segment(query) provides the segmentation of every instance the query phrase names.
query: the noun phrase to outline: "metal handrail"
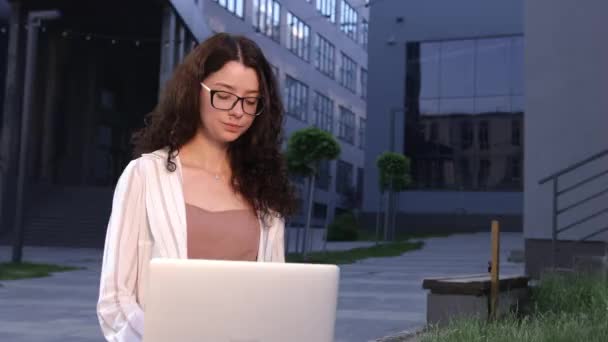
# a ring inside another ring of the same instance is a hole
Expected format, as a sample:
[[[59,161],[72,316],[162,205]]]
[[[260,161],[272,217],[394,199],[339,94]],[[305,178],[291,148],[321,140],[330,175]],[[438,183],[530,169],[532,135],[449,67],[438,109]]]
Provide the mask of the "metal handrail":
[[[604,232],[608,231],[608,226],[604,228],[603,228],[592,233],[582,238],[581,241],[584,241],[589,239]]]
[[[586,222],[592,219],[600,216],[603,214],[608,213],[608,207],[606,207],[606,208],[586,217],[570,224],[565,227],[556,230],[559,234],[560,233],[570,229],[576,226]]]
[[[586,197],[561,209],[558,208],[559,201],[559,197],[564,194],[579,188],[582,186],[602,177],[608,175],[608,169],[576,183],[562,190],[559,189],[559,178],[564,175],[589,164],[603,157],[608,156],[608,149],[605,150],[561,170],[551,175],[540,180],[538,185],[543,185],[552,180],[552,233],[553,267],[556,268],[557,250],[557,245],[558,235],[563,232],[571,229],[594,218],[598,217],[608,212],[608,206],[590,215],[576,221],[562,228],[558,228],[559,216],[565,212],[580,206],[607,193],[608,193],[608,188]],[[608,231],[608,227],[604,227],[589,234],[580,239],[579,241],[585,241],[604,232]]]
[[[563,194],[571,191],[582,186],[605,175],[608,175],[608,170],[607,170],[595,175],[587,178],[577,183],[562,190],[558,191],[557,195],[561,195]]]
[[[603,195],[608,193],[608,188],[607,188],[603,190],[585,198],[566,207],[561,209],[556,213],[561,214],[568,211],[580,206],[592,200],[600,197]]]
[[[608,149],[600,152],[572,165],[557,172],[551,175],[540,180],[538,184],[542,185],[546,183],[551,180],[570,172],[581,167],[590,163],[591,162],[608,155]]]

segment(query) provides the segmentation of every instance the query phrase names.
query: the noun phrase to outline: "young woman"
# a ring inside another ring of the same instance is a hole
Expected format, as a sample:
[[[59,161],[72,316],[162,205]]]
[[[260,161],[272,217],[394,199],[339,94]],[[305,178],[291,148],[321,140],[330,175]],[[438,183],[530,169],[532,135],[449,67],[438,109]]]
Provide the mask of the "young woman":
[[[222,259],[227,260],[284,262],[284,217],[292,212],[295,203],[280,150],[282,136],[283,112],[278,86],[270,66],[259,47],[247,37],[217,34],[196,47],[176,69],[172,78],[167,84],[159,104],[147,118],[147,126],[133,136],[137,158],[126,167],[117,184],[106,238],[97,311],[102,331],[108,341],[142,341],[145,305],[145,293],[148,263],[152,257]]]

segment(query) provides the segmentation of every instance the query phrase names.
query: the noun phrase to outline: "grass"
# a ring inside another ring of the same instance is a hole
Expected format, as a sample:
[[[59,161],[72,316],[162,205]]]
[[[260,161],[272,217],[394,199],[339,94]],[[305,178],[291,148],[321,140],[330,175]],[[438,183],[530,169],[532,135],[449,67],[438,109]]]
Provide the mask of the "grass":
[[[30,278],[38,278],[50,276],[51,273],[56,272],[60,272],[78,270],[83,268],[44,264],[38,264],[23,262],[25,263],[0,263],[0,280],[14,280]]]
[[[598,276],[567,276],[561,275],[544,279],[532,294],[532,306],[528,315],[521,317],[513,315],[492,322],[476,319],[463,319],[453,322],[444,328],[432,328],[420,338],[420,342],[475,342],[488,341],[505,342],[509,341],[536,342],[564,342],[568,341],[603,342],[608,341],[608,278]]]
[[[390,257],[399,256],[410,251],[422,248],[423,244],[422,242],[417,242],[401,241],[398,242],[383,244],[370,247],[359,248],[343,251],[315,252],[308,254],[308,259],[306,262],[312,263],[325,264],[350,264],[359,260],[376,257]],[[300,254],[290,253],[287,257],[287,262],[305,262],[302,257]]]

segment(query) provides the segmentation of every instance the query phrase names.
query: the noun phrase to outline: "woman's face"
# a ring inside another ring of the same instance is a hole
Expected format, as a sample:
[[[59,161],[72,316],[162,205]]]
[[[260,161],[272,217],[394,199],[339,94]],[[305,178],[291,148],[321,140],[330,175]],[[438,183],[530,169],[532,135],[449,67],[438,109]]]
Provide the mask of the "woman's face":
[[[230,61],[219,70],[207,77],[201,84],[201,105],[200,112],[202,124],[201,128],[205,136],[217,142],[225,144],[235,141],[251,127],[254,119],[257,106],[256,100],[260,95],[258,78],[255,70],[238,62]],[[231,105],[237,100],[237,96],[245,99],[236,103],[230,110]],[[212,93],[215,93],[212,104]]]

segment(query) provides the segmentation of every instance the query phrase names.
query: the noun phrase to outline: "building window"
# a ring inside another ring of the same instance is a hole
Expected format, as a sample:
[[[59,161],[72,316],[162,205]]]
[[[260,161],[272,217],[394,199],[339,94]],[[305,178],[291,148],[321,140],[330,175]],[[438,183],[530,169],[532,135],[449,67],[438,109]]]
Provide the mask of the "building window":
[[[488,187],[489,180],[490,174],[491,164],[490,160],[485,159],[481,159],[480,162],[478,177],[478,184],[479,188],[484,189]]]
[[[355,114],[351,111],[341,106],[340,107],[340,111],[339,128],[338,137],[344,141],[352,144],[354,143],[355,127]]]
[[[217,3],[231,13],[235,15],[240,18],[244,18],[244,0],[212,0]]]
[[[342,0],[340,10],[340,27],[341,31],[345,33],[349,37],[354,40],[357,40],[358,12],[346,1]]]
[[[365,145],[366,124],[366,119],[361,117],[359,119],[359,137],[358,141],[359,145],[359,148],[364,149]]]
[[[521,122],[518,120],[513,120],[511,124],[511,144],[514,146],[521,146]]]
[[[308,99],[308,86],[286,74],[285,83],[285,89],[284,93],[286,109],[285,107],[286,114],[305,122],[307,121]]]
[[[363,19],[362,22],[361,43],[364,48],[367,49],[368,45],[368,37],[369,25],[367,20]]]
[[[468,120],[466,121],[461,121],[460,124],[461,147],[464,150],[471,148],[473,144],[473,129],[472,122]]]
[[[314,63],[316,68],[322,73],[333,79],[335,78],[335,46],[322,36],[318,33],[315,37],[315,58]]]
[[[356,62],[345,54],[341,53],[340,83],[340,84],[353,92],[356,92],[357,66]]]
[[[481,150],[488,150],[489,148],[489,125],[488,121],[481,121],[479,125],[479,146]]]
[[[425,142],[428,141],[427,134],[427,125],[424,123],[419,123],[418,126],[418,132],[420,139]]]
[[[325,17],[331,22],[334,23],[336,22],[336,4],[335,0],[317,0],[316,5],[316,9]]]
[[[435,187],[443,187],[445,182],[445,173],[444,175],[445,168],[445,164],[443,160],[435,160],[431,161],[431,166],[432,186]]]
[[[353,181],[353,165],[347,162],[342,160],[338,160],[337,164],[336,185],[336,192],[340,194],[347,194],[351,190]]]
[[[361,82],[361,96],[363,99],[367,99],[367,89],[368,77],[368,73],[366,69],[365,68],[361,68],[361,74],[360,78]]]
[[[356,194],[356,198],[358,206],[361,206],[363,198],[364,177],[364,169],[360,167],[358,168],[357,169],[357,179]]]
[[[432,122],[430,126],[430,139],[429,137],[430,142],[438,142],[439,138],[439,124],[436,122]]]
[[[257,32],[259,32],[269,37],[276,42],[280,42],[280,16],[281,6],[277,1],[271,0],[253,0],[253,9],[254,13],[253,20],[253,25]]]
[[[522,172],[522,166],[521,159],[518,157],[511,157],[510,160],[510,165],[511,169],[510,171],[511,175],[511,179],[515,181],[521,180]]]
[[[289,177],[290,180],[293,184],[302,185],[306,182],[305,181],[306,177],[298,174],[290,174]]]
[[[459,165],[460,181],[464,186],[468,186],[470,187],[472,182],[471,177],[471,170],[470,163],[469,159],[463,158],[462,160],[461,158]]]
[[[288,31],[287,44],[287,48],[292,52],[298,56],[306,61],[309,61],[310,39],[310,27],[307,25],[300,19],[288,11],[287,17]]]
[[[327,205],[322,203],[314,202],[313,207],[313,217],[316,219],[325,220],[327,216]]]
[[[333,134],[333,128],[334,104],[333,100],[322,94],[316,91],[315,92],[314,102],[313,105],[313,109],[315,117],[315,126],[328,132]]]
[[[317,174],[316,187],[322,190],[329,190],[330,183],[331,179],[331,162],[328,160],[323,160],[319,162]]]

